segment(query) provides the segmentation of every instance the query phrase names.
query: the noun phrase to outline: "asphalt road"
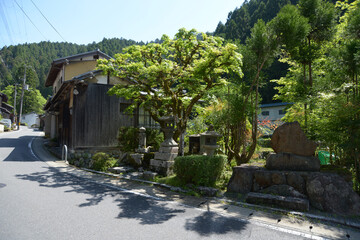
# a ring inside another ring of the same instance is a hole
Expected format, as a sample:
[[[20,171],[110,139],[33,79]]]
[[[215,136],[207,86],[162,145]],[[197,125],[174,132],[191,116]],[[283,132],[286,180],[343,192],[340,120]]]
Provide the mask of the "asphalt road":
[[[267,226],[201,209],[183,205],[161,199],[144,196],[127,191],[120,191],[98,183],[88,181],[60,171],[40,160],[31,149],[31,141],[41,133],[27,128],[23,128],[19,131],[7,133],[0,133],[0,240],[21,240],[83,239],[209,239],[304,239],[300,234],[293,235],[283,230],[279,231]]]

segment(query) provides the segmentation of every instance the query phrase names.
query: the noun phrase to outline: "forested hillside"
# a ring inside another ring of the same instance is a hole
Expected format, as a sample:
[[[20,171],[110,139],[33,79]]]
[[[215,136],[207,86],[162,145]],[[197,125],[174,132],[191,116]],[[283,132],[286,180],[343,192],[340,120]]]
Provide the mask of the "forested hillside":
[[[250,37],[250,33],[251,29],[258,20],[261,19],[267,22],[274,18],[283,6],[287,4],[296,4],[300,1],[298,0],[246,0],[245,1],[242,6],[229,13],[226,23],[219,22],[219,23],[214,33],[214,35],[220,36],[228,40],[240,43],[245,45],[246,38]],[[262,103],[267,103],[274,102],[273,96],[278,92],[273,88],[277,85],[269,80],[278,79],[286,75],[288,68],[287,64],[274,61],[272,65],[264,71],[263,82],[262,86],[259,91],[262,97]],[[335,4],[337,0],[328,0]],[[352,0],[348,2],[353,2]]]
[[[20,82],[24,74],[24,62],[28,68],[27,73],[34,78],[29,80],[32,87],[39,89],[42,95],[46,98],[52,94],[51,88],[45,88],[44,84],[51,62],[55,59],[79,53],[98,49],[111,56],[121,51],[125,47],[135,44],[145,44],[141,41],[140,43],[130,40],[116,38],[108,39],[104,39],[98,43],[94,42],[86,45],[82,45],[62,42],[61,43],[43,42],[4,47],[0,51],[0,91],[9,85],[13,85]],[[247,37],[250,37],[250,30],[259,18],[267,22],[274,18],[281,8],[287,4],[297,4],[298,0],[245,0],[242,6],[229,13],[228,18],[225,24],[220,22],[214,32],[214,35],[220,36],[228,40],[244,44]],[[263,103],[268,103],[273,101],[273,97],[276,92],[274,89],[275,84],[270,82],[271,79],[278,79],[286,74],[288,66],[275,60],[271,67],[264,72],[263,83],[260,91]],[[33,68],[36,73],[31,73]],[[336,0],[331,1],[336,3]]]
[[[45,88],[44,84],[51,62],[55,59],[80,53],[99,49],[107,54],[113,56],[125,47],[135,44],[144,44],[130,40],[114,38],[112,39],[105,39],[98,43],[93,42],[93,43],[86,45],[81,45],[61,42],[61,43],[44,42],[18,45],[14,46],[4,47],[0,50],[0,90],[4,90],[6,86],[21,82],[20,79],[23,79],[24,73],[24,65],[26,64],[29,77],[27,83],[32,87],[39,89],[41,93],[45,98],[52,94],[51,88]]]

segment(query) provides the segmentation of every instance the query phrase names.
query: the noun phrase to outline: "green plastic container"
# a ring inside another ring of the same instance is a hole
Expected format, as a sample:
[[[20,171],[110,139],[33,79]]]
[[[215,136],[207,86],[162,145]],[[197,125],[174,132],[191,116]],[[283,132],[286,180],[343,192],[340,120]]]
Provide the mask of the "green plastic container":
[[[318,150],[318,155],[320,162],[321,165],[329,165],[330,163],[330,153],[326,151],[322,150],[320,150],[319,152]],[[333,153],[332,155],[332,159],[335,159],[335,155]]]

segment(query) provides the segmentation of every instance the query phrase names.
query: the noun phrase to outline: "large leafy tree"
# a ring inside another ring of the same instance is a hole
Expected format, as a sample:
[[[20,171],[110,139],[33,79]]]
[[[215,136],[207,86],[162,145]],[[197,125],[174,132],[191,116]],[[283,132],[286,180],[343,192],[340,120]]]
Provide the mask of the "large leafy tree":
[[[209,97],[209,90],[220,86],[224,86],[227,82],[227,76],[234,75],[242,76],[242,58],[241,54],[237,52],[237,46],[233,44],[224,44],[223,39],[219,37],[210,36],[203,33],[198,33],[195,29],[188,31],[184,29],[180,29],[173,40],[164,34],[159,43],[151,43],[142,46],[136,45],[126,48],[123,53],[116,54],[115,59],[105,60],[99,60],[98,68],[104,70],[105,74],[109,73],[129,82],[130,84],[126,85],[120,84],[114,86],[108,93],[133,100],[132,108],[139,105],[149,112],[153,119],[163,125],[165,125],[161,117],[167,115],[174,115],[176,124],[176,131],[174,135],[175,139],[182,136],[185,132],[188,120],[193,111],[194,107],[201,99],[205,100]]]
[[[44,111],[43,112],[43,107],[46,103],[46,99],[41,95],[40,91],[30,86],[29,90],[25,90],[24,92],[23,109],[22,114],[28,113],[35,112],[38,114],[42,114]],[[17,90],[16,99],[16,106],[14,106],[14,86],[10,85],[9,84],[2,92],[6,94],[8,97],[8,103],[13,106],[17,108],[17,113],[19,113],[20,106],[21,92],[22,90],[20,86],[16,86]]]
[[[265,67],[269,66],[274,58],[278,48],[278,42],[275,34],[270,24],[265,24],[264,20],[259,20],[251,30],[251,37],[246,40],[246,45],[241,45],[240,50],[245,57],[244,62],[245,76],[243,80],[234,76],[227,90],[223,91],[223,99],[217,107],[221,109],[218,113],[211,115],[216,126],[224,134],[225,150],[229,160],[235,159],[238,165],[249,162],[256,148],[258,124],[257,118],[259,98],[259,88],[262,77],[262,71]]]
[[[297,65],[298,69],[296,76],[292,75],[293,79],[296,79],[296,83],[302,82],[301,92],[298,91],[298,100],[302,97],[302,101],[304,108],[304,124],[305,130],[308,130],[308,116],[311,112],[313,108],[313,101],[315,92],[313,88],[314,86],[314,63],[319,59],[324,56],[324,46],[333,36],[335,28],[335,20],[336,14],[334,5],[328,1],[322,0],[300,0],[297,9],[292,6],[287,6],[282,9],[274,20],[275,25],[279,36],[280,36],[285,47],[284,49],[287,54],[283,60],[291,65]],[[303,24],[296,24],[296,27],[291,28],[295,15]],[[299,30],[302,37],[297,40],[295,32]],[[279,92],[283,92],[281,88]]]

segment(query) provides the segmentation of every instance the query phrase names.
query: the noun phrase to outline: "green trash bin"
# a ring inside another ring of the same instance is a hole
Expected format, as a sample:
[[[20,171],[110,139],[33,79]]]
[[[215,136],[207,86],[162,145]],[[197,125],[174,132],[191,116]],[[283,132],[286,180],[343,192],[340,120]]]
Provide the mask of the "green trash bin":
[[[326,151],[323,150],[319,150],[321,151],[318,151],[318,155],[320,162],[321,165],[329,165],[330,163],[330,153]],[[332,155],[333,159],[335,159],[335,155],[334,154]]]

